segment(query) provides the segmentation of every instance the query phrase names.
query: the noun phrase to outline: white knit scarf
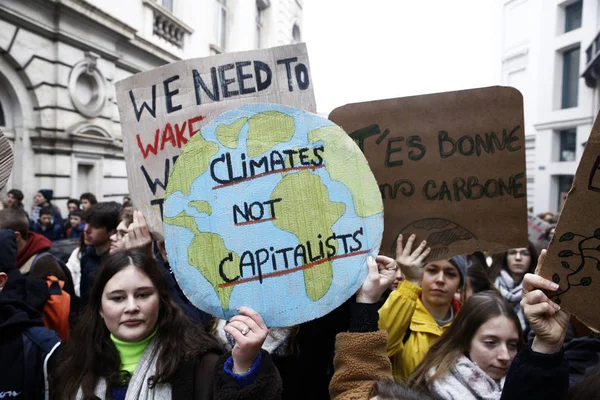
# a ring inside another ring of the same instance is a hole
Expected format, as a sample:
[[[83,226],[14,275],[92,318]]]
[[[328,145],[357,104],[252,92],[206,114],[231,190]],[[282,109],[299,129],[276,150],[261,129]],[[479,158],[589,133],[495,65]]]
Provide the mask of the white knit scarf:
[[[155,336],[149,343],[134,371],[129,382],[125,400],[171,400],[171,385],[167,383],[165,384],[157,384],[151,389],[149,379],[156,374],[156,367],[158,355],[158,336]],[[107,398],[107,382],[103,377],[98,380],[93,393],[101,399]],[[83,400],[83,395],[81,387],[77,394],[77,400]]]
[[[443,400],[497,400],[501,398],[505,377],[501,379],[500,383],[496,382],[466,356],[461,355],[443,376],[435,380],[432,384],[427,384],[431,393]],[[427,375],[428,378],[432,376],[438,368],[432,368]]]
[[[523,293],[522,281],[517,285],[514,280],[506,270],[502,269],[499,274],[494,283],[504,298],[513,308],[519,319],[522,329],[526,330],[527,326],[527,322],[525,318],[524,313],[520,305]]]

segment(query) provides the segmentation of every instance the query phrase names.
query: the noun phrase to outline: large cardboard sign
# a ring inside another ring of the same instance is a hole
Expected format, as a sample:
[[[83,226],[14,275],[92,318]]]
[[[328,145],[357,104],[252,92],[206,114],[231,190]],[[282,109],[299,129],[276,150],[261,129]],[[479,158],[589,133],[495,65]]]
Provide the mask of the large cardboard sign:
[[[566,310],[577,316],[579,320],[595,330],[600,332],[600,315],[596,301],[600,299],[600,137],[600,121],[597,117],[575,176],[574,181],[563,208],[542,269],[540,275],[557,283],[560,287],[558,292],[554,294],[553,300]]]
[[[486,88],[345,105],[332,111],[329,118],[348,132],[363,151],[378,182],[385,208],[385,227],[382,249],[384,253],[392,253],[398,235],[415,233],[418,240],[426,240],[433,250],[427,260],[446,259],[454,255],[471,253],[477,250],[499,252],[512,247],[523,247],[527,246],[525,154],[522,96],[516,89],[505,87]]]
[[[268,326],[290,326],[325,315],[343,303],[359,289],[367,274],[367,256],[376,256],[383,233],[383,206],[375,179],[363,154],[343,130],[325,118],[295,108],[270,104],[251,104],[226,112],[204,127],[184,147],[170,178],[165,197],[164,230],[169,259],[179,285],[193,304],[219,318],[228,319],[237,313],[238,306],[249,306],[259,312]]]
[[[150,229],[155,233],[162,234],[162,213],[164,196],[170,174],[182,148],[198,130],[208,122],[225,111],[247,103],[270,102],[288,105],[315,112],[316,108],[307,52],[304,43],[261,50],[227,54],[178,62],[135,75],[117,83],[116,87],[129,184],[129,191],[134,204],[146,217]]]

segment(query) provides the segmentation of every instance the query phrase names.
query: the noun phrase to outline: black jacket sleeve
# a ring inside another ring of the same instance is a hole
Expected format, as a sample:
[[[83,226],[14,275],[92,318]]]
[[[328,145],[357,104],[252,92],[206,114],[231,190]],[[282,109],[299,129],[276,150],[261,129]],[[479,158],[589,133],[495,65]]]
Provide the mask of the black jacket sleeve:
[[[513,361],[506,378],[502,394],[501,400],[521,399],[521,398],[530,400],[543,399],[554,399],[558,400],[567,399],[569,387],[569,368],[568,363],[564,357],[564,351],[562,350],[558,353],[550,354],[546,354],[534,352],[529,345],[526,345],[518,354]]]
[[[224,370],[224,365],[229,355],[225,355],[220,357],[216,365],[214,381],[214,400],[276,400],[282,398],[282,382],[278,371],[274,364],[270,355],[264,350],[262,350],[262,358],[259,373],[255,381],[251,384],[245,387],[241,388],[233,377],[229,376]]]

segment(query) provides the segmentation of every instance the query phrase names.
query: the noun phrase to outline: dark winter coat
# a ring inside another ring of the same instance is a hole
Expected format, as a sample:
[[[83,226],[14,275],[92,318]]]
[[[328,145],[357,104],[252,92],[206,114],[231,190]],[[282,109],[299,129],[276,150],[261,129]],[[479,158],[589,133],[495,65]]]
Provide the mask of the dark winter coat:
[[[88,302],[91,289],[97,273],[98,268],[103,260],[109,253],[108,251],[102,255],[98,255],[94,247],[92,246],[87,246],[81,257],[80,263],[81,269],[80,294],[80,309],[83,309]]]
[[[503,389],[501,400],[521,399],[534,400],[540,399],[541,400],[552,399],[559,400],[566,399],[569,391],[569,367],[568,363],[564,357],[564,351],[552,354],[545,354],[534,352],[528,344],[522,348],[513,361],[506,378]]]
[[[56,334],[44,328],[41,311],[48,296],[48,290],[45,282],[29,280],[21,275],[15,268],[17,247],[14,232],[6,230],[0,230],[0,270],[8,275],[7,283],[0,293],[0,391],[4,398],[19,399],[42,399],[44,393],[46,380],[45,371],[42,365],[49,359],[51,354],[44,354],[24,333],[34,334],[36,338],[44,337],[53,339],[53,344],[58,344]]]
[[[59,240],[63,238],[64,234],[62,226],[56,223],[52,223],[45,228],[41,226],[39,221],[35,222],[32,230],[36,233],[42,235],[51,241]]]
[[[241,388],[237,381],[224,371],[224,365],[229,355],[219,355],[214,349],[198,359],[188,362],[181,365],[172,384],[172,400],[185,400],[189,399],[200,400],[231,400],[235,399],[254,400],[268,400],[281,399],[282,386],[281,379],[268,352],[262,351],[262,360],[257,378],[253,383]]]

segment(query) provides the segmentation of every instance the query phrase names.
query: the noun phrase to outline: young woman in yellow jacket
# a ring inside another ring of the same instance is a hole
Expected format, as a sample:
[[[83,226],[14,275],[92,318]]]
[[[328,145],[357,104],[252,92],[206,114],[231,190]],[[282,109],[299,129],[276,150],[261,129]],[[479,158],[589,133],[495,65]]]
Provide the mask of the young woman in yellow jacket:
[[[432,262],[421,267],[430,250],[424,240],[413,252],[412,248],[416,235],[411,235],[404,247],[402,235],[397,240],[396,263],[400,267],[390,295],[379,311],[379,328],[388,332],[388,340],[387,353],[391,360],[395,381],[404,382],[426,355],[431,345],[436,342],[453,321],[460,308],[460,303],[454,298],[456,291],[464,285],[467,262],[465,256],[456,256],[451,259]]]

